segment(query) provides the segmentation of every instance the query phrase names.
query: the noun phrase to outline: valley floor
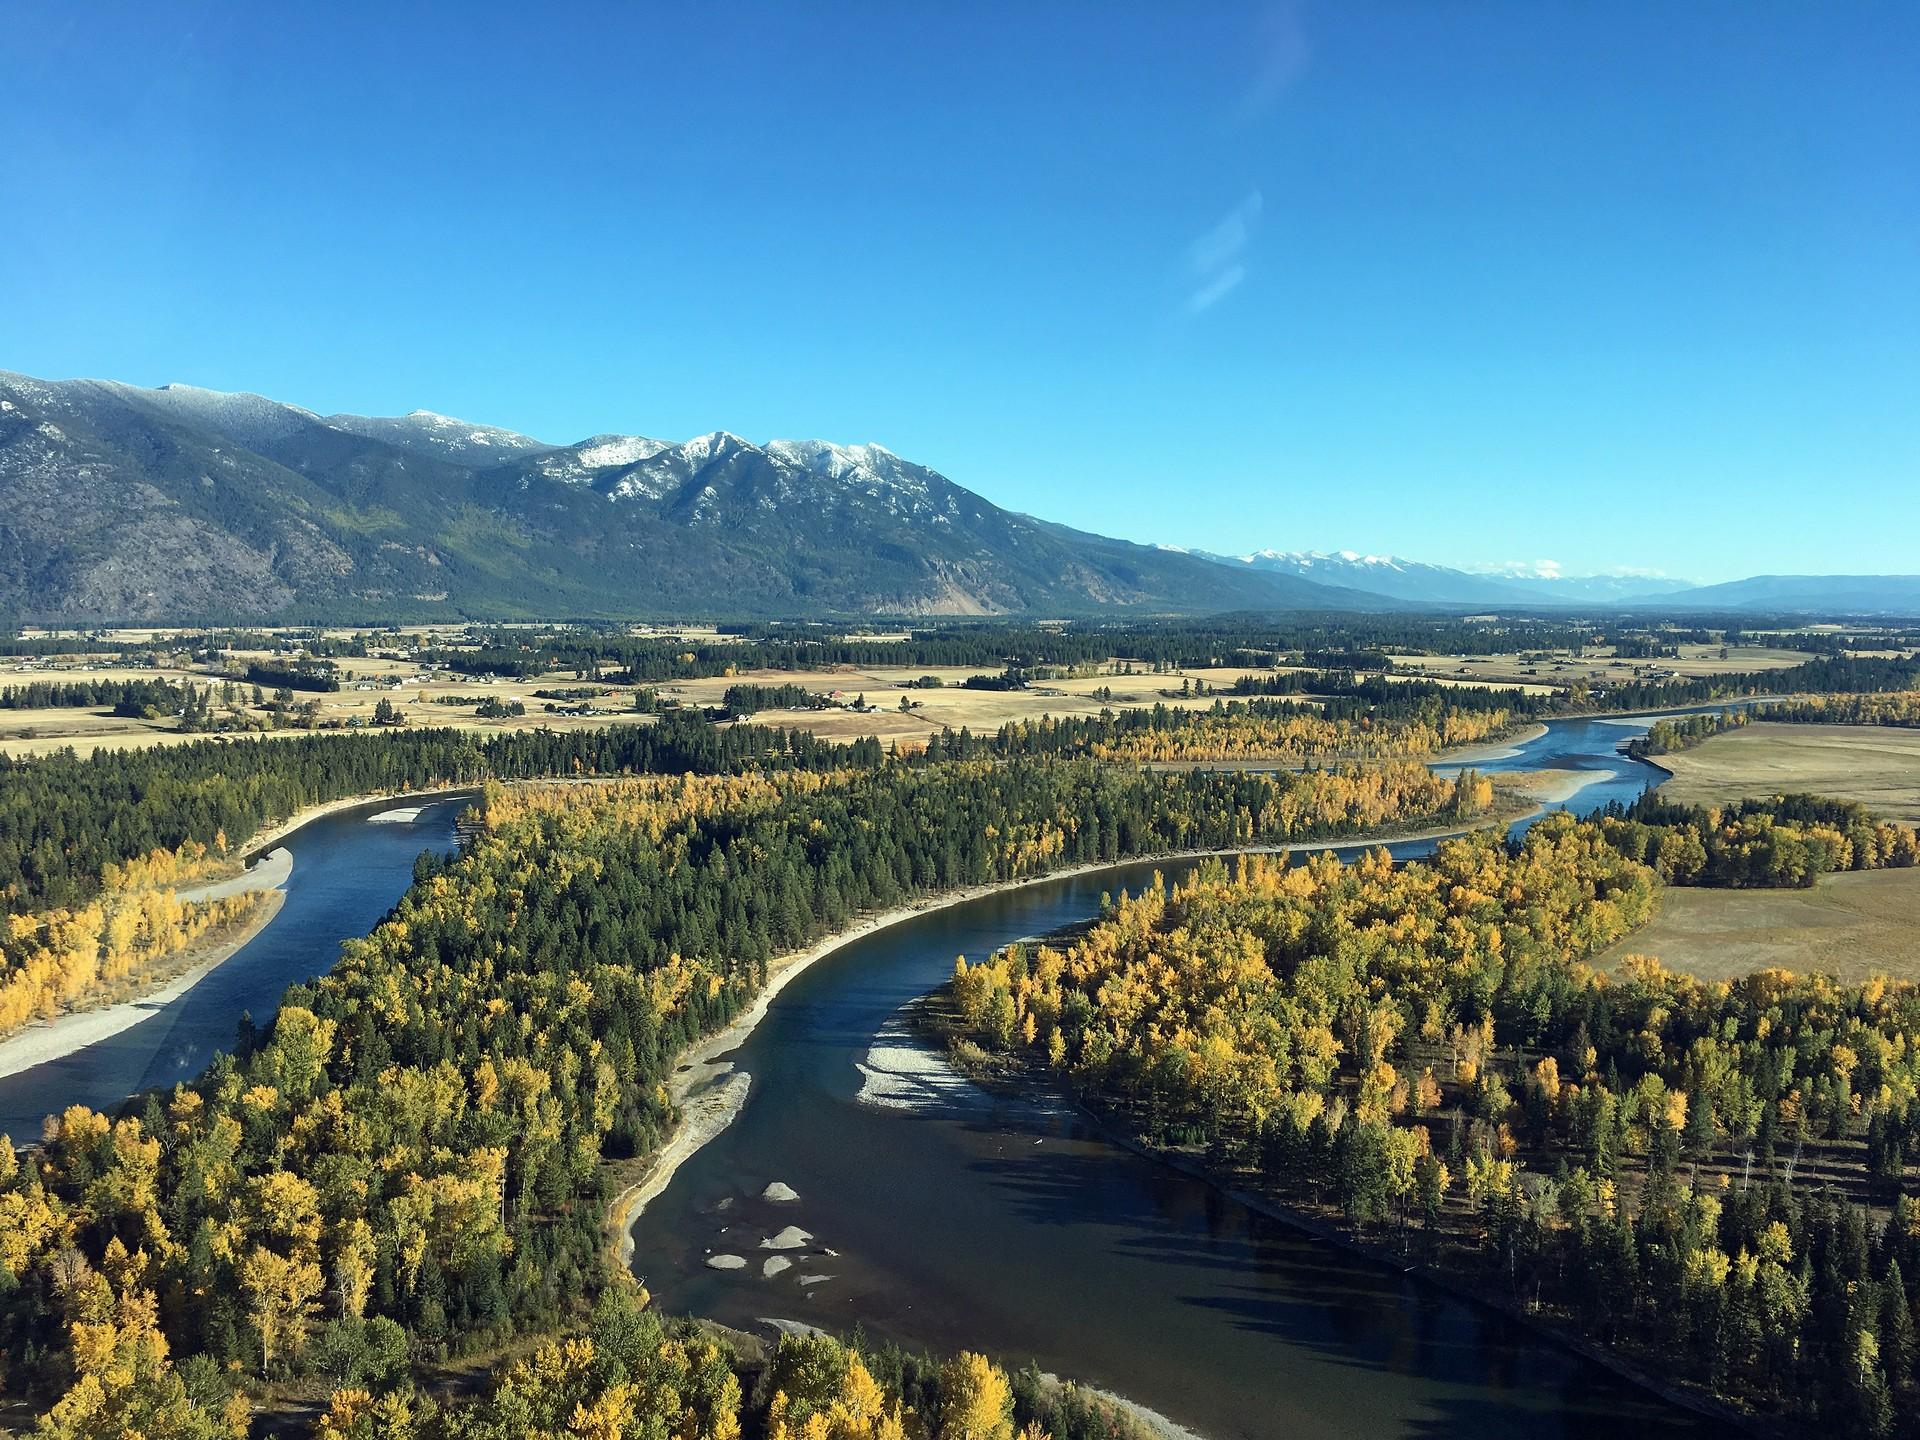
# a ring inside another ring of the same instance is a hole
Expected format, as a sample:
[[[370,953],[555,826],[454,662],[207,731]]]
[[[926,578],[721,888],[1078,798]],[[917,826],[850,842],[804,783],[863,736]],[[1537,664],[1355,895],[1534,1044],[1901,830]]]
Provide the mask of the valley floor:
[[[1856,801],[1880,815],[1910,824],[1920,820],[1920,730],[1886,727],[1761,722],[1714,737],[1689,750],[1657,757],[1656,763],[1673,775],[1661,788],[1662,797],[1685,804],[1721,804],[1750,796],[1804,792]]]
[[[1761,969],[1777,968],[1799,973],[1825,972],[1851,983],[1879,974],[1902,980],[1920,980],[1920,870],[1900,869],[1827,875],[1807,890],[1740,890],[1670,887],[1661,892],[1656,920],[1597,956],[1595,964],[1610,969],[1627,955],[1656,955],[1668,969],[1690,973],[1708,981],[1737,979]]]

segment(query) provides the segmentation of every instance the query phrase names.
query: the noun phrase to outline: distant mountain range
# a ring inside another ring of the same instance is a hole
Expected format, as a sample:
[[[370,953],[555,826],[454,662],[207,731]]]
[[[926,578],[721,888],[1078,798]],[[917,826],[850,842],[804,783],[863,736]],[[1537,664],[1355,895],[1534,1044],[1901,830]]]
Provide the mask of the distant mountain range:
[[[1759,610],[1782,613],[1875,614],[1920,615],[1920,576],[1760,576],[1712,585],[1697,585],[1676,578],[1629,574],[1575,577],[1518,572],[1476,573],[1394,557],[1353,552],[1286,552],[1264,550],[1238,557],[1208,556],[1220,563],[1291,576],[1407,602],[1448,606],[1599,606],[1628,609]]]
[[[1732,608],[1920,610],[1920,580],[1912,577],[1767,577],[1697,590],[1641,579],[1538,580],[1480,575],[1385,557],[1268,552],[1233,559],[1115,540],[1009,511],[879,446],[779,440],[759,446],[722,431],[679,443],[610,433],[565,446],[420,410],[400,417],[327,416],[255,395],[91,381],[47,382],[0,371],[0,611],[27,620],[72,622],[706,615],[730,617],[1139,613],[1664,603]]]
[[[1327,552],[1263,550],[1239,557],[1209,556],[1217,562],[1344,587],[1403,601],[1444,605],[1524,606],[1628,603],[1686,588],[1686,581],[1638,576],[1574,577],[1482,574],[1385,555],[1365,555],[1352,551]]]

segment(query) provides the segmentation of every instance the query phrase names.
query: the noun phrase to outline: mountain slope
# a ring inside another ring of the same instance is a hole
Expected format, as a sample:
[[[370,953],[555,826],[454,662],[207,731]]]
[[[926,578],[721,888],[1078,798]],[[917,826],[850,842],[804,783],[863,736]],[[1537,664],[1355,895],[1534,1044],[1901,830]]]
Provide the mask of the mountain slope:
[[[339,413],[324,418],[328,426],[423,455],[469,465],[498,463],[557,448],[510,430],[476,424],[424,410],[417,410],[400,417],[370,417]]]
[[[1725,608],[1789,612],[1920,615],[1920,575],[1849,575],[1803,576],[1763,575],[1719,584],[1695,587],[1659,596],[1653,603],[1702,609]]]
[[[640,614],[787,615],[1083,613],[1115,607],[1146,611],[1378,607],[1368,595],[1068,530],[1013,513],[883,448],[791,440],[756,446],[723,431],[680,443],[606,434],[568,447],[421,412],[395,418],[327,417],[267,399],[171,386],[155,390],[97,381],[44,382],[0,372],[0,607],[25,618],[63,621]]]

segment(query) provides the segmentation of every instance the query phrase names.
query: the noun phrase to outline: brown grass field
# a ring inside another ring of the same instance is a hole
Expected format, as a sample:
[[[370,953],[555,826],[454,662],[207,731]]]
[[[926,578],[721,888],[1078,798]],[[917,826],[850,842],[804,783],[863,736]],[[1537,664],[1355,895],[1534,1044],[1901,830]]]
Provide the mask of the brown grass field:
[[[1608,647],[1591,647],[1578,657],[1565,650],[1546,652],[1539,660],[1524,660],[1516,656],[1393,656],[1393,668],[1436,678],[1466,679],[1478,683],[1533,683],[1545,688],[1564,687],[1579,681],[1610,684],[1675,675],[1693,678],[1722,674],[1783,669],[1813,658],[1809,652],[1785,649],[1735,647],[1722,659],[1719,645],[1681,645],[1679,657],[1650,660],[1615,659]]]
[[[693,706],[718,706],[729,686],[740,682],[795,683],[813,691],[865,697],[871,709],[770,710],[757,713],[755,723],[803,728],[832,740],[866,737],[919,742],[947,727],[990,733],[1009,721],[1052,716],[1093,715],[1106,708],[1149,707],[1206,708],[1216,697],[1178,694],[1184,680],[1224,690],[1250,671],[1226,668],[1128,676],[1091,676],[1048,682],[1022,692],[962,689],[968,675],[998,672],[960,667],[845,667],[829,671],[756,671],[659,685],[660,695]],[[632,687],[602,686],[608,693],[591,702],[600,714],[564,717],[546,712],[535,690],[577,688],[584,683],[567,671],[524,680],[497,678],[491,682],[439,672],[422,682],[418,665],[398,660],[350,659],[340,668],[353,678],[339,692],[299,693],[296,700],[319,699],[322,721],[369,721],[379,700],[390,699],[415,726],[454,727],[482,733],[506,729],[576,729],[634,722]],[[112,716],[105,707],[0,710],[0,754],[23,757],[70,746],[80,752],[171,744],[203,737],[181,734],[170,719],[147,721]],[[64,680],[165,678],[205,684],[211,677],[198,672],[114,666],[14,669],[0,666],[0,686]],[[473,706],[435,703],[441,698],[522,700],[529,712],[523,717],[482,720]],[[930,673],[945,682],[939,689],[910,689],[908,683]],[[1111,700],[1095,698],[1102,687],[1111,688]],[[898,709],[903,696],[914,704],[909,712]],[[362,679],[379,688],[356,689]]]
[[[1656,920],[1597,956],[1596,965],[1611,969],[1627,954],[1655,955],[1669,968],[1709,980],[1738,978],[1764,968],[1779,968],[1799,973],[1825,972],[1851,982],[1879,974],[1898,979],[1920,980],[1920,868],[1826,875],[1810,890],[1732,890],[1674,887],[1661,892]]]
[[[1856,800],[1877,813],[1908,823],[1920,822],[1920,731],[1870,726],[1760,723],[1710,739],[1691,750],[1660,757],[1658,763],[1674,773],[1661,789],[1662,796],[1685,803],[1709,804],[1780,793],[1807,792]]]

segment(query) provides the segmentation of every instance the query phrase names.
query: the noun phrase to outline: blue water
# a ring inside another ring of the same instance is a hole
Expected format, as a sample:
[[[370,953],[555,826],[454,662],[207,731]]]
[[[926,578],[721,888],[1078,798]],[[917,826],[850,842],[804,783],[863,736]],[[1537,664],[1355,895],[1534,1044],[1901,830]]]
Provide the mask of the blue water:
[[[123,1032],[64,1057],[0,1079],[0,1131],[20,1142],[39,1138],[43,1116],[76,1103],[110,1111],[131,1094],[193,1078],[233,1041],[242,1014],[266,1024],[288,986],[326,972],[336,960],[343,940],[368,934],[407,890],[415,859],[423,850],[450,851],[455,843],[454,821],[471,797],[461,796],[429,804],[415,821],[373,823],[367,818],[405,803],[387,800],[329,814],[306,824],[283,841],[295,859],[280,911],[260,934],[186,993]]]
[[[1696,1418],[1526,1330],[1398,1270],[1352,1256],[1248,1209],[1211,1187],[1110,1144],[1059,1108],[998,1099],[965,1085],[913,1110],[860,1103],[861,1063],[904,1005],[942,983],[958,953],[974,956],[1093,915],[1104,893],[1179,875],[1196,862],[1142,862],[1033,885],[923,915],[845,946],[794,980],[735,1057],[754,1078],[752,1097],[736,1123],[692,1158],[635,1228],[635,1267],[665,1306],[747,1326],[776,1315],[841,1330],[856,1325],[940,1351],[970,1345],[1119,1391],[1219,1440],[1235,1437],[1552,1436],[1599,1440],[1628,1427],[1650,1440],[1704,1434]],[[368,933],[404,891],[420,850],[450,850],[462,800],[433,805],[413,824],[368,824],[390,801],[317,819],[288,838],[296,860],[283,910],[262,934],[187,994],[119,1036],[0,1082],[0,1129],[29,1139],[46,1113],[77,1102],[108,1110],[133,1093],[193,1076],[230,1041],[243,1011],[265,1023],[286,986],[326,971],[344,939]],[[1637,797],[1662,772],[1616,753],[1633,726],[1570,720],[1473,768],[1492,775],[1553,767],[1595,776],[1564,805],[1579,813]],[[782,1277],[761,1279],[759,1239],[790,1223],[814,1232],[815,1242]],[[750,1256],[752,1269],[723,1273],[705,1267],[708,1252],[731,1249]],[[775,1207],[756,1197],[775,1178],[795,1186],[802,1199]],[[1391,845],[1402,858],[1429,852],[1432,841]],[[797,1284],[808,1273],[834,1277],[808,1289]]]
[[[1703,1421],[1489,1310],[1396,1269],[1345,1252],[1247,1208],[1213,1187],[1109,1143],[1065,1108],[1004,1099],[962,1084],[919,1096],[908,1108],[879,1108],[858,1098],[878,1036],[898,1044],[900,1008],[944,982],[958,953],[979,959],[1005,944],[1091,917],[1105,893],[1177,878],[1198,861],[1143,861],[1006,891],[925,914],[849,943],[794,979],[732,1058],[753,1077],[749,1101],[736,1122],[692,1157],[636,1224],[633,1267],[663,1306],[750,1329],[772,1316],[841,1331],[854,1326],[938,1353],[967,1345],[1116,1391],[1210,1437],[1331,1437],[1335,1440],[1434,1435],[1608,1439],[1629,1428],[1644,1440],[1705,1434]],[[1661,773],[1615,752],[1634,728],[1572,720],[1475,768],[1498,773],[1550,767],[1594,775],[1565,805],[1578,812],[1636,796]],[[792,1224],[814,1235],[790,1271],[763,1279],[761,1240]],[[800,1192],[797,1203],[766,1203],[759,1192],[776,1179]],[[710,1269],[711,1252],[746,1256],[747,1270]],[[1390,846],[1402,858],[1429,852],[1433,841]]]

